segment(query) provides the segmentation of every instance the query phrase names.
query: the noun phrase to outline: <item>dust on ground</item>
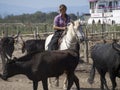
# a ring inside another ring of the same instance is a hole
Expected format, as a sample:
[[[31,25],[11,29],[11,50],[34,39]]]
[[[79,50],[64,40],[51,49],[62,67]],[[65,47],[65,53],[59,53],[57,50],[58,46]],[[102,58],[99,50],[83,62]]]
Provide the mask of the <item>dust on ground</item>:
[[[90,64],[84,63],[80,63],[77,68],[75,73],[79,79],[80,86],[81,90],[100,90],[100,81],[99,74],[96,72],[95,80],[93,85],[91,86],[87,81],[88,78],[91,65],[91,62]],[[8,81],[3,81],[5,80],[0,79],[0,90],[33,90],[33,89],[32,85],[33,87],[32,81],[29,80],[26,76],[22,75],[18,75],[14,76],[8,79]],[[49,88],[49,90],[63,90],[63,83],[65,76],[63,73],[62,77],[61,75],[59,80],[60,84],[59,87],[58,87],[52,86],[54,87]],[[14,56],[20,57],[22,55],[20,50],[19,49],[15,51],[17,52],[14,52]],[[112,87],[109,77],[108,73],[106,76],[107,82],[107,83],[110,89]],[[117,85],[118,83],[117,90],[120,90],[120,80],[119,78],[115,79],[117,80]],[[43,90],[42,85],[41,81],[40,83],[39,81],[38,90]],[[76,89],[75,85],[73,85],[71,90],[76,90]],[[0,61],[0,73],[1,71],[1,59]],[[53,81],[53,85],[55,84],[54,82],[54,78],[51,80]]]

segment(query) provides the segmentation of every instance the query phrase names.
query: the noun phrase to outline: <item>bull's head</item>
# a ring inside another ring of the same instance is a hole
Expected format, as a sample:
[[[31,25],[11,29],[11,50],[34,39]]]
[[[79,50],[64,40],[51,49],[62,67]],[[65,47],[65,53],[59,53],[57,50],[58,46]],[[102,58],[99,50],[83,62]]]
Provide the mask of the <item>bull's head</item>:
[[[4,80],[6,80],[10,77],[14,75],[15,64],[15,60],[11,60],[7,61],[7,63],[5,65],[3,72],[3,74],[0,74],[0,77]]]
[[[18,34],[14,36],[7,37],[3,37],[1,40],[1,46],[3,54],[6,54],[3,56],[9,56],[7,58],[11,57],[9,58],[11,58],[12,56],[13,50],[14,52],[14,47],[15,39],[18,38],[18,37],[20,33],[19,31]]]
[[[10,37],[5,37],[1,39],[3,52],[9,56],[10,57],[12,57],[12,54],[14,50],[14,41],[15,43],[14,38]]]

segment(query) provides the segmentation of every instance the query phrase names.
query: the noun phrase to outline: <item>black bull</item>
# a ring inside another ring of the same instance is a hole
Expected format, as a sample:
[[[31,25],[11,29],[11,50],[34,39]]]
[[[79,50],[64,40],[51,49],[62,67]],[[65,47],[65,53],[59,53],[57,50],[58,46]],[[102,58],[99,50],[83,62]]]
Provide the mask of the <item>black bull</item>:
[[[0,54],[2,61],[3,69],[7,59],[12,57],[12,56],[14,49],[15,38],[13,37],[3,37],[0,42]]]
[[[104,84],[107,90],[109,90],[105,77],[106,72],[108,72],[109,73],[112,84],[112,90],[115,90],[115,88],[117,85],[116,81],[116,77],[119,77],[120,79],[120,45],[114,42],[113,43],[105,44],[97,44],[92,48],[91,53],[91,57],[93,61],[93,64],[91,69],[90,76],[88,79],[89,83],[92,84],[93,82],[93,81],[95,74],[95,67],[100,75],[101,85],[101,89],[104,90]]]
[[[44,90],[48,90],[47,79],[49,77],[58,77],[65,72],[67,74],[68,84],[67,90],[71,90],[70,89],[74,81],[77,87],[77,90],[80,90],[79,84],[79,80],[75,74],[74,73],[76,67],[77,67],[79,60],[79,53],[74,50],[62,50],[60,51],[46,51],[41,53],[37,52],[31,53],[19,58],[15,60],[11,60],[7,63],[6,64],[3,74],[4,75],[0,75],[1,78],[5,80],[9,79],[8,78],[18,74],[22,74],[26,75],[29,79],[33,81],[33,90],[37,90],[38,85],[38,81],[42,81],[43,86]]]
[[[28,53],[32,53],[30,52],[38,51],[42,52],[45,51],[45,39],[41,39],[37,40],[36,39],[32,39],[30,40],[25,41],[21,40],[23,41],[22,48],[22,52],[23,54],[26,50],[27,52]]]

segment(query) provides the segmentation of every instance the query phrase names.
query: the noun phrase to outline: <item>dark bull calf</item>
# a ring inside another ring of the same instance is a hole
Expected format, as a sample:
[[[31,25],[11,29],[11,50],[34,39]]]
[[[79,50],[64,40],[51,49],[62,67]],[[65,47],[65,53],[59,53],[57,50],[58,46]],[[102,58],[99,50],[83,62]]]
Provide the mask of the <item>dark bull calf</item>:
[[[26,50],[27,52],[28,53],[32,53],[30,52],[38,51],[42,52],[45,51],[45,40],[43,39],[35,40],[37,39],[32,39],[30,40],[25,41],[21,40],[23,41],[22,48],[22,52],[23,54]]]
[[[9,79],[8,78],[18,74],[22,74],[26,75],[29,79],[33,81],[33,90],[37,90],[39,80],[40,81],[42,81],[43,86],[44,90],[48,90],[48,88],[47,81],[48,77],[58,77],[65,72],[67,74],[68,84],[67,90],[71,90],[70,89],[73,84],[74,81],[77,87],[77,90],[80,90],[79,84],[79,80],[75,74],[74,73],[76,67],[77,67],[79,60],[79,53],[77,51],[73,50],[62,50],[60,51],[46,51],[41,53],[37,52],[31,53],[19,58],[15,60],[10,60],[10,62],[6,63],[5,69],[4,70],[3,75],[0,75],[1,78],[5,80]]]
[[[91,85],[93,82],[93,81],[95,74],[95,67],[100,75],[101,85],[101,90],[104,90],[104,84],[107,90],[109,90],[105,77],[106,72],[108,72],[109,73],[112,84],[112,90],[116,90],[115,89],[117,85],[116,81],[116,77],[119,77],[120,79],[120,45],[115,42],[107,44],[97,44],[92,48],[91,52],[91,56],[93,60],[93,64],[91,69],[90,76],[88,80]]]
[[[4,66],[6,62],[9,58],[12,58],[13,50],[14,52],[14,47],[15,39],[17,39],[20,33],[19,31],[17,34],[17,35],[6,37],[2,37],[0,41],[0,54],[2,61],[2,67],[4,70]]]
[[[3,37],[0,42],[0,54],[2,61],[3,69],[4,67],[4,66],[6,62],[8,59],[9,58],[11,58],[14,50],[15,37]]]

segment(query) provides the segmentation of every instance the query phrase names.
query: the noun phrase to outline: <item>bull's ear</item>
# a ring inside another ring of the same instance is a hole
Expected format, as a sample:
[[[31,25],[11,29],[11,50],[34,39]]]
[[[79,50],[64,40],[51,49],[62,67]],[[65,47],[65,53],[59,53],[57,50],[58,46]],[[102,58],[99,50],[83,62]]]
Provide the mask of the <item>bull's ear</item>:
[[[114,43],[113,41],[112,46],[116,51],[120,52],[120,45],[115,42]]]

